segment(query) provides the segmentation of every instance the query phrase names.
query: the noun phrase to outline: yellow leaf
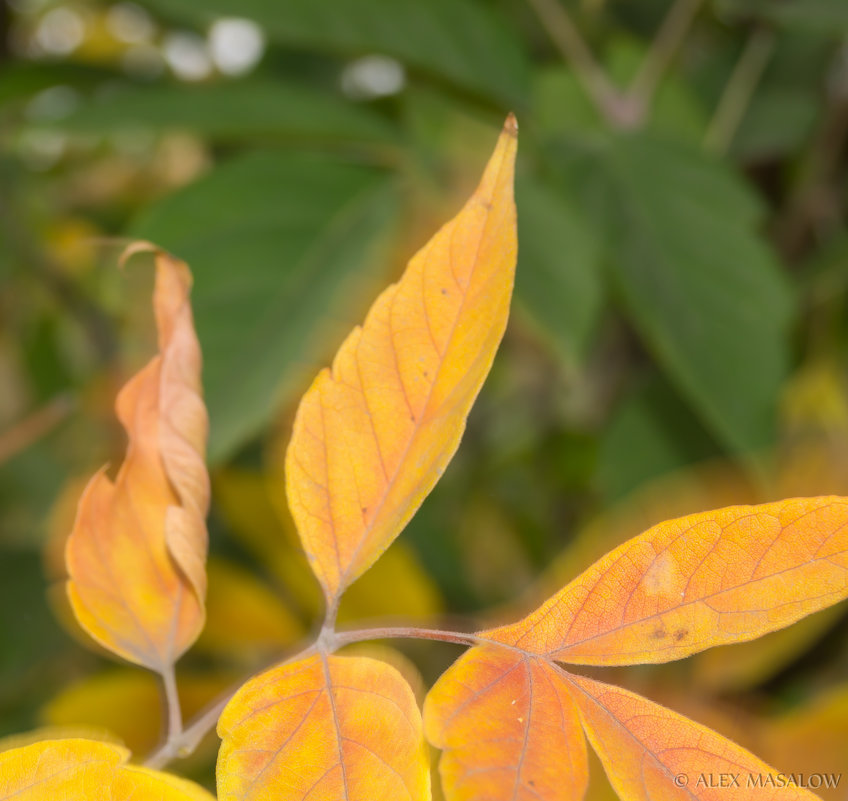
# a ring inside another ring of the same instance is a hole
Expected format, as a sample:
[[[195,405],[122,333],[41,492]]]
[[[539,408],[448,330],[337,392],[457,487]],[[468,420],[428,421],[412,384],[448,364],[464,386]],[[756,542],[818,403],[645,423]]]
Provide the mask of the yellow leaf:
[[[846,764],[846,744],[848,740],[848,682],[834,687],[800,708],[771,719],[762,727],[765,744],[763,752],[774,764],[792,766],[793,772],[802,772],[809,777],[815,776],[811,784],[822,798],[834,801],[845,801],[848,776],[845,772]]]
[[[206,624],[197,641],[197,651],[248,661],[264,654],[280,652],[304,634],[301,624],[278,596],[252,573],[224,559],[214,558],[209,560],[207,568],[209,588],[207,598],[207,611]]]
[[[313,619],[320,612],[322,600],[321,589],[310,571],[286,507],[284,498],[272,498],[271,493],[272,482],[259,472],[233,468],[216,471],[213,480],[215,503],[235,536],[276,580],[284,590],[286,600],[306,619]],[[413,550],[401,542],[395,542],[368,573],[344,593],[337,620],[342,623],[390,616],[410,620],[433,619],[443,611],[443,604],[438,588],[419,562]],[[209,632],[214,626],[214,576],[211,572],[207,624],[198,641],[198,648],[203,646]]]
[[[204,520],[208,508],[209,489],[204,457],[208,424],[200,386],[201,357],[188,298],[191,278],[187,265],[156,250],[156,280],[153,302],[159,338],[159,353],[122,388],[116,403],[117,414],[129,438],[126,457],[113,483],[102,470],[88,484],[81,499],[74,527],[66,545],[67,589],[72,609],[82,627],[101,645],[128,660],[163,672],[193,643],[203,625],[207,537]],[[151,247],[136,244],[127,253]]]
[[[395,668],[370,658],[317,655],[270,670],[249,681],[234,696],[219,719],[218,732],[222,740],[217,769],[219,798],[224,801],[249,798],[256,801],[339,801],[427,801],[430,797],[429,771],[420,715],[411,689]]]
[[[340,623],[348,624],[352,622],[389,616],[408,621],[432,620],[442,612],[442,604],[438,589],[430,576],[421,566],[414,552],[402,542],[395,542],[383,555],[370,571],[346,592],[340,606],[338,619]]]
[[[517,127],[510,115],[478,188],[463,209],[411,260],[401,280],[387,289],[374,303],[362,327],[354,329],[342,345],[330,370],[322,370],[300,403],[286,460],[287,490],[289,505],[311,565],[323,586],[331,608],[342,591],[364,572],[397,536],[439,478],[459,444],[467,415],[491,364],[507,322],[517,249],[512,191]]]
[[[785,784],[787,778],[741,747],[707,728],[624,689],[565,673],[588,736],[620,798],[630,801],[677,801],[732,799],[738,801],[814,800],[816,796],[801,787]]]
[[[152,673],[127,668],[105,671],[68,684],[41,709],[41,717],[49,725],[56,727],[88,726],[100,727],[117,736],[135,753],[144,754],[153,750],[160,740],[162,731],[162,693],[156,678]],[[190,718],[233,685],[233,676],[190,674],[179,673],[177,680],[180,704],[185,717]]]
[[[506,648],[472,648],[442,676],[428,695],[424,710],[425,730],[430,743],[444,751],[439,766],[447,801],[578,801],[584,794],[588,780],[586,746],[578,714],[568,690],[557,670],[546,662]]]
[[[17,801],[136,801],[140,799],[156,799],[160,801],[215,801],[209,793],[196,784],[172,775],[125,764],[130,755],[126,749],[113,744],[81,739],[43,741],[0,753],[0,801],[13,798]]]
[[[228,467],[216,471],[213,477],[213,496],[217,510],[228,524],[229,531],[278,582],[286,591],[301,617],[311,619],[320,613],[323,600],[321,588],[309,566],[284,500],[274,494],[278,486],[277,482],[260,472],[241,468]]]
[[[757,506],[738,506],[692,515],[659,524],[610,552],[521,622],[484,632],[484,637],[558,660],[575,663],[605,665],[672,661],[716,645],[752,640],[848,597],[848,499],[832,497],[793,499]]]

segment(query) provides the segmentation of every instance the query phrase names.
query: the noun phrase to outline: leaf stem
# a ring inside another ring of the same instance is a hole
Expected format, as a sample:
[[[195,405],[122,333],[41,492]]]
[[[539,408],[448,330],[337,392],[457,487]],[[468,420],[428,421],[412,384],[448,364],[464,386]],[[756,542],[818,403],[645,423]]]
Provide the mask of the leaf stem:
[[[339,647],[354,643],[379,639],[419,639],[432,640],[472,646],[483,641],[473,634],[453,631],[410,627],[381,627],[342,632],[336,633],[336,642]]]
[[[169,728],[168,735],[162,745],[144,760],[144,766],[159,769],[175,758],[188,756],[194,751],[204,737],[216,724],[224,708],[237,691],[251,677],[249,676],[238,682],[209,704],[184,727],[180,724],[179,730],[173,730],[172,704],[168,701],[169,717]],[[293,655],[275,660],[252,675],[257,675],[275,666],[282,665],[304,658],[316,650],[316,643],[313,642]],[[176,691],[176,685],[173,681],[174,698]],[[168,690],[167,679],[165,685],[167,698]],[[176,710],[179,714],[178,700]],[[173,666],[170,673],[173,675]]]
[[[628,96],[637,108],[641,121],[647,115],[660,82],[672,59],[684,40],[703,0],[676,0],[672,5],[661,25],[639,70],[629,87]]]
[[[172,666],[169,677],[166,671],[162,673],[168,708],[168,733],[164,743],[145,760],[144,765],[158,770],[177,757],[187,756],[194,751],[206,734],[214,727],[227,704],[237,691],[250,677],[243,679],[210,704],[193,719],[187,727],[182,726]],[[268,669],[303,659],[315,652],[329,653],[345,645],[377,639],[411,638],[440,641],[470,646],[484,642],[473,634],[451,631],[411,627],[390,627],[365,629],[334,633],[332,637],[327,637],[325,633],[333,630],[325,625],[316,640],[298,652],[282,660],[278,659],[253,675],[258,675]]]
[[[629,127],[631,116],[626,97],[613,84],[584,41],[566,10],[555,0],[527,0],[559,51],[573,68],[577,77],[587,94],[603,117],[615,127]]]
[[[704,138],[704,149],[720,154],[725,153],[730,145],[773,51],[776,38],[772,29],[758,28],[751,34],[739,59],[724,89]]]
[[[176,754],[179,747],[177,744],[182,742],[185,735],[183,728],[182,716],[176,682],[174,665],[170,664],[160,671],[162,682],[166,722],[166,732],[163,746],[148,759],[146,763],[149,767],[157,768],[163,765]]]
[[[0,432],[0,465],[1,465],[45,436],[68,417],[74,406],[74,400],[72,396],[64,393],[56,396],[46,404],[32,412],[8,429]]]

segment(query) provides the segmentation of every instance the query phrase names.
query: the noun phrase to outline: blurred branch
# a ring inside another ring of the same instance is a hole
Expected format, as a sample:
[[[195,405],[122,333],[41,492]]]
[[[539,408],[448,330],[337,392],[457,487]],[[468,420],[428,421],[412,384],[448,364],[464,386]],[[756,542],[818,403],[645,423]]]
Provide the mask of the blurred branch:
[[[555,0],[528,0],[549,36],[566,60],[573,68],[585,91],[604,118],[614,126],[621,128],[632,127],[635,121],[627,97],[615,87],[584,41],[566,10]]]
[[[772,29],[758,28],[751,34],[737,63],[724,89],[704,138],[704,146],[707,150],[723,155],[731,144],[774,49],[776,37]]]
[[[660,82],[675,54],[682,44],[701,5],[703,0],[677,0],[672,5],[653,41],[649,50],[637,74],[631,83],[628,94],[631,99],[638,107],[641,120],[647,115]]]
[[[677,0],[673,2],[638,72],[626,93],[613,84],[584,41],[568,13],[557,0],[528,0],[554,43],[573,68],[585,90],[605,119],[617,129],[630,129],[638,127],[644,122],[661,79],[684,40],[703,0]]]
[[[28,447],[45,435],[66,418],[74,405],[70,395],[62,394],[54,398],[46,404],[15,424],[9,429],[0,433],[0,465]]]

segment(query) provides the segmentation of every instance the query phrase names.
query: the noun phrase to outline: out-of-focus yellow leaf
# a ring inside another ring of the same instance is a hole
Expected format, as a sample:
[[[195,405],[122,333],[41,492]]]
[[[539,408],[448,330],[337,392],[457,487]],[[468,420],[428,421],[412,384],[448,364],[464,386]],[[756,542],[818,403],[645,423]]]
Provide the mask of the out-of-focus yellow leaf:
[[[161,689],[153,674],[133,669],[116,669],[84,678],[65,687],[41,709],[41,717],[48,726],[59,727],[87,726],[101,728],[117,736],[133,753],[144,754],[152,751],[159,743],[163,727]],[[181,710],[188,719],[232,686],[233,676],[226,676],[179,673],[177,681]]]
[[[206,604],[206,623],[197,641],[196,647],[199,651],[249,662],[262,654],[279,653],[305,633],[302,625],[278,596],[252,573],[226,560],[215,558],[209,560],[207,567],[209,585]]]
[[[218,470],[213,476],[214,498],[216,506],[228,524],[232,534],[279,583],[302,616],[311,621],[320,613],[322,602],[321,589],[308,564],[283,498],[276,498],[269,478],[256,471],[231,467]]]
[[[208,508],[209,489],[204,457],[208,423],[200,385],[201,357],[189,302],[191,278],[187,265],[160,251],[156,251],[156,280],[153,301],[159,339],[159,353],[122,388],[116,403],[117,414],[130,439],[126,457],[113,483],[102,470],[90,481],[80,501],[77,518],[66,547],[67,590],[74,613],[85,630],[103,646],[122,657],[160,672],[167,670],[197,637],[204,620],[206,533],[204,519]],[[129,252],[151,246],[133,246]]]
[[[95,262],[97,238],[103,234],[89,219],[79,217],[65,217],[55,221],[47,231],[45,244],[55,264],[71,273],[80,274],[90,269]]]
[[[353,584],[346,592],[340,606],[338,620],[342,623],[392,616],[411,621],[431,620],[442,612],[442,601],[437,587],[428,574],[422,568],[413,551],[402,542],[396,542],[384,553],[367,574]]]
[[[692,678],[701,688],[716,690],[742,690],[756,685],[766,680],[821,638],[845,611],[839,606],[833,606],[798,621],[793,625],[750,642],[713,648],[697,655],[692,664]]]
[[[374,303],[362,327],[354,329],[338,351],[331,370],[322,370],[300,403],[286,459],[286,483],[289,505],[308,557],[332,608],[340,593],[370,566],[397,536],[439,478],[459,444],[468,412],[487,374],[507,322],[517,249],[513,195],[514,160],[517,147],[517,125],[510,115],[479,186],[459,215],[443,227],[411,261],[400,281],[386,290]]]
[[[321,592],[311,573],[282,498],[274,499],[271,493],[273,482],[258,472],[229,468],[217,472],[213,480],[216,502],[235,535],[278,581],[288,600],[310,620],[320,612]],[[348,589],[342,600],[338,620],[346,624],[356,620],[383,618],[390,616],[411,620],[431,619],[442,612],[443,604],[437,586],[422,568],[413,551],[402,542],[395,542],[372,568]],[[211,625],[212,581],[210,577],[210,603],[208,629]],[[205,630],[199,641],[199,646],[206,635]]]
[[[831,496],[822,498],[792,499],[759,506],[736,506],[664,522],[616,548],[521,622],[484,632],[485,637],[553,659],[582,664],[628,664],[671,661],[717,645],[752,640],[848,597],[848,499]]]
[[[585,790],[588,778],[585,740],[577,711],[568,689],[557,670],[547,662],[508,649],[486,647],[472,649],[456,661],[429,692],[424,710],[425,730],[430,743],[443,750],[439,767],[444,792],[448,801],[580,801]]]
[[[40,742],[0,753],[0,801],[13,798],[17,801],[136,801],[143,798],[160,801],[214,801],[213,796],[199,786],[184,779],[166,773],[126,764],[130,753],[124,748],[113,744],[83,739],[65,739]]]
[[[429,801],[430,777],[420,715],[411,689],[394,667],[370,658],[316,655],[266,672],[244,684],[226,707],[217,724],[222,741],[217,768],[219,801],[241,801],[248,798],[282,801],[328,801],[340,799],[347,801]]]
[[[848,684],[842,684],[822,694],[815,700],[799,709],[769,720],[762,728],[764,741],[763,752],[774,765],[792,765],[793,772],[800,772],[809,777],[813,775],[841,777],[837,786],[825,786],[823,778],[813,780],[819,785],[814,792],[826,801],[844,801],[848,792],[848,761],[846,745],[848,741]]]
[[[572,696],[580,712],[586,732],[620,798],[630,801],[689,801],[693,798],[714,801],[724,798],[740,801],[815,800],[816,795],[796,785],[777,786],[778,772],[738,745],[705,727],[627,690],[569,674]],[[769,783],[759,786],[752,784],[757,781]],[[736,785],[732,786],[730,777],[736,777]]]
[[[783,394],[781,408],[785,422],[791,427],[815,425],[832,432],[848,433],[848,385],[845,380],[844,365],[834,361],[816,360],[802,366],[800,370],[791,377]]]

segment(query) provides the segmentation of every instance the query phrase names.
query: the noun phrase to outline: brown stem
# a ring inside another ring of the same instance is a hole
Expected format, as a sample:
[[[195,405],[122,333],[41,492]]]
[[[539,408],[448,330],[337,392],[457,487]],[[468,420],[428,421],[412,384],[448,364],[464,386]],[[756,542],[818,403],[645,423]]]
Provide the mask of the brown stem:
[[[771,29],[758,28],[751,35],[725,87],[704,138],[704,148],[719,154],[725,154],[731,144],[774,49],[775,35]]]
[[[168,700],[169,719],[168,734],[163,744],[146,759],[144,765],[158,770],[177,757],[183,757],[191,754],[203,738],[216,724],[226,705],[241,686],[249,680],[249,676],[230,689],[204,709],[185,727],[177,723],[173,710],[179,715],[179,705]],[[329,629],[323,628],[317,640],[295,654],[283,660],[276,660],[270,665],[251,675],[257,675],[273,666],[290,663],[304,658],[319,650],[323,653],[330,653],[345,645],[377,639],[410,638],[441,641],[471,646],[484,642],[474,635],[459,632],[410,627],[386,627],[334,633],[331,638],[326,635]],[[164,674],[166,695],[176,692],[176,684],[170,692],[167,679]]]
[[[336,633],[335,638],[338,647],[354,643],[378,639],[421,639],[453,643],[471,646],[483,642],[473,634],[459,632],[411,627],[383,627]]]
[[[632,111],[629,107],[627,99],[610,81],[605,71],[597,61],[588,47],[565,9],[555,0],[528,0],[549,36],[566,60],[573,68],[577,77],[587,94],[602,116],[615,127],[629,127],[632,122]]]
[[[72,397],[66,394],[60,394],[47,403],[17,422],[10,428],[0,433],[0,465],[28,447],[45,435],[65,419],[73,408],[74,404]]]
[[[628,91],[628,95],[638,109],[643,120],[647,115],[660,82],[675,54],[683,42],[702,3],[702,0],[677,0],[671,7],[654,39],[648,52]]]

